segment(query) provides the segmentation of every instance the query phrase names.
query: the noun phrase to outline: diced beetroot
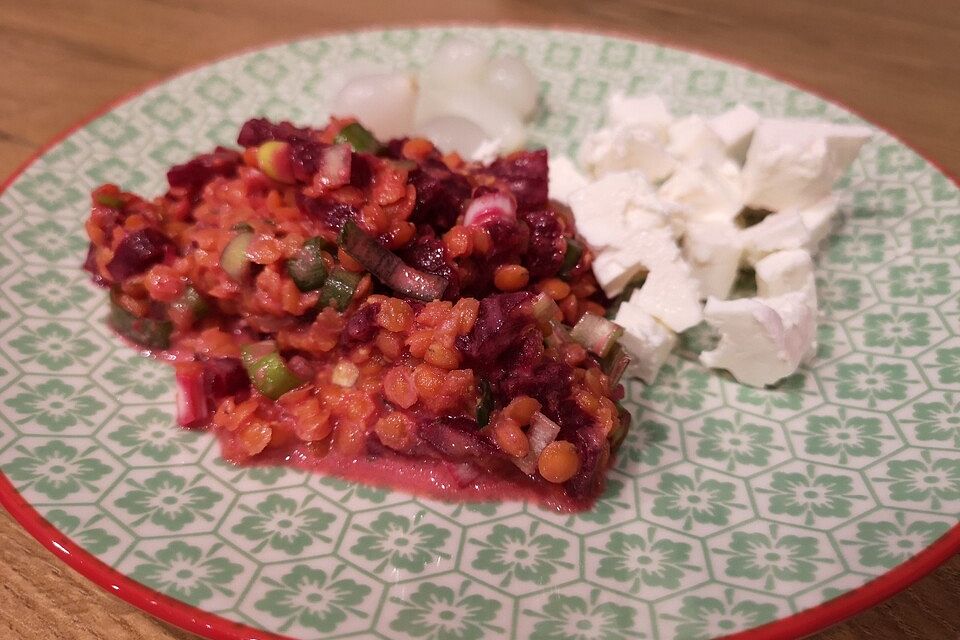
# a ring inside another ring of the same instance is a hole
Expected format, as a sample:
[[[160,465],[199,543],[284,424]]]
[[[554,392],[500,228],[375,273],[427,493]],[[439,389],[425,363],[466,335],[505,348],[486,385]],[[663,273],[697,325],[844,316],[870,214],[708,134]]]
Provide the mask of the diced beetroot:
[[[455,460],[481,460],[498,456],[498,450],[479,434],[479,425],[473,420],[463,417],[438,418],[422,424],[419,428],[419,436],[446,457]]]
[[[556,274],[561,268],[566,250],[566,244],[560,224],[554,214],[545,210],[537,210],[526,213],[523,217],[530,230],[529,242],[525,262],[532,278],[539,279],[550,277]]]
[[[465,201],[470,197],[471,191],[470,184],[464,176],[451,172],[441,161],[428,162],[409,173],[409,181],[416,189],[416,204],[409,221],[419,224],[429,224],[441,234],[454,225]]]
[[[312,198],[304,195],[299,190],[296,194],[296,202],[300,211],[322,225],[329,230],[336,232],[343,228],[346,221],[351,219],[356,220],[358,212],[355,207],[323,197],[319,198]]]
[[[526,292],[513,293],[488,296],[480,301],[478,316],[470,333],[457,339],[457,345],[461,352],[465,355],[470,366],[482,372],[496,369],[498,359],[520,339],[526,330],[536,325],[532,312],[532,305],[527,303],[533,299],[533,294]]]
[[[366,154],[352,153],[350,161],[349,181],[352,186],[362,189],[369,187],[373,176],[373,170],[370,163],[371,157]]]
[[[264,118],[256,118],[247,121],[241,128],[237,140],[238,144],[244,147],[258,146],[264,142],[271,140],[279,140],[289,142],[300,139],[304,140],[312,138],[314,130],[309,128],[299,128],[286,121],[274,123]]]
[[[97,268],[96,261],[96,248],[91,244],[88,249],[88,251],[82,267],[86,271],[91,274],[91,279],[96,285],[105,287],[109,285],[107,282],[102,276]]]
[[[381,306],[378,302],[361,306],[348,320],[340,337],[340,344],[349,349],[358,344],[367,343],[373,340],[378,331],[377,316]]]
[[[203,379],[206,391],[213,399],[218,399],[239,394],[249,389],[250,381],[241,361],[236,358],[210,358],[202,362],[203,372]]]
[[[448,260],[446,249],[441,239],[436,237],[432,229],[424,226],[419,229],[416,238],[405,247],[399,254],[402,260],[409,265],[419,270],[445,278],[448,282],[447,287],[444,293],[444,298],[452,300],[459,298],[461,294],[458,274]]]
[[[196,197],[207,183],[215,177],[231,177],[235,176],[242,159],[241,155],[236,151],[217,146],[214,152],[200,155],[183,164],[173,166],[167,173],[167,179],[170,186],[172,195],[181,195],[191,198]]]
[[[176,369],[175,379],[177,388],[177,408],[178,424],[185,427],[197,426],[206,422],[212,413],[204,382],[204,368],[197,363],[190,362],[179,365]]]
[[[167,236],[155,228],[148,227],[131,233],[122,239],[107,267],[110,276],[115,282],[119,282],[133,275],[141,273],[151,266],[164,260],[170,250],[174,250],[175,246]]]
[[[517,199],[518,207],[521,212],[543,207],[547,204],[548,196],[548,174],[547,153],[545,149],[529,152],[525,151],[515,153],[507,157],[495,160],[485,171],[503,181]]]
[[[580,457],[580,466],[578,471],[565,485],[568,491],[575,497],[582,497],[596,494],[596,485],[602,479],[600,464],[604,455],[604,451],[609,449],[608,437],[595,422],[588,422],[574,431],[564,429],[560,435],[574,444]]]

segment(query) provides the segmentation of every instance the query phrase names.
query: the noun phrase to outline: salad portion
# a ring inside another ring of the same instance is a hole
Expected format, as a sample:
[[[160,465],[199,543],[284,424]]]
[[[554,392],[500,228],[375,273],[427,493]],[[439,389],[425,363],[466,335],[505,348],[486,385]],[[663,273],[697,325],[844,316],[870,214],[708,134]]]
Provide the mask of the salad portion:
[[[220,148],[169,169],[167,193],[150,201],[107,184],[95,190],[87,230],[91,243],[85,266],[96,282],[109,289],[111,326],[129,341],[174,364],[181,426],[211,428],[221,440],[224,457],[234,461],[291,464],[449,499],[532,498],[557,509],[583,509],[601,492],[605,468],[629,429],[630,415],[618,404],[624,393],[619,381],[629,359],[616,341],[622,330],[604,317],[608,301],[591,272],[592,253],[579,235],[568,209],[548,199],[547,151],[520,151],[486,163],[465,161],[456,153],[442,154],[424,138],[395,138],[383,143],[354,119],[333,119],[321,129],[256,119],[246,122],[238,134],[241,151]]]

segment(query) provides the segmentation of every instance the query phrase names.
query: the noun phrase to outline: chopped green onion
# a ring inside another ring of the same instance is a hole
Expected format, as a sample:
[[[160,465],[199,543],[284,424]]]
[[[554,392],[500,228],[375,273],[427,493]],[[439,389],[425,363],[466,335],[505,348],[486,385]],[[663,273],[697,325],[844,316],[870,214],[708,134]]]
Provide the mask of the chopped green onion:
[[[346,388],[350,388],[354,386],[359,376],[359,368],[353,363],[346,360],[341,360],[333,369],[331,377],[331,381],[337,385]]]
[[[337,144],[348,144],[356,151],[361,152],[376,153],[382,148],[382,144],[375,138],[371,132],[358,123],[351,123],[341,129],[333,141]]]
[[[488,381],[484,378],[480,378],[478,384],[478,397],[476,407],[475,418],[480,427],[484,427],[489,423],[490,417],[493,407],[493,396],[491,387]]]
[[[102,206],[117,209],[122,208],[122,199],[117,195],[106,193],[96,193],[94,197],[96,203]]]
[[[318,236],[305,241],[298,253],[286,263],[286,270],[300,291],[311,291],[320,289],[324,282],[327,272],[322,251],[328,244],[326,240]]]
[[[209,313],[210,309],[208,302],[194,287],[188,286],[180,297],[170,305],[174,308],[190,312],[194,321],[201,319]]]
[[[602,360],[603,371],[608,376],[608,391],[611,392],[615,389],[631,360],[629,354],[618,341],[612,347],[608,353]]]
[[[585,313],[571,331],[570,335],[573,340],[579,343],[589,351],[602,358],[608,353],[625,330],[621,327],[608,319],[589,313]]]
[[[266,341],[244,346],[241,350],[241,357],[250,379],[255,388],[262,394],[274,400],[304,383],[290,370],[277,350],[274,342]]]
[[[110,312],[108,318],[108,324],[112,329],[125,338],[138,345],[151,349],[166,349],[170,344],[170,337],[173,330],[172,322],[168,320],[145,317],[141,318],[134,315],[117,303],[116,298],[116,291],[110,294]]]
[[[447,288],[448,282],[444,277],[418,270],[404,263],[398,256],[382,246],[372,237],[366,233],[352,220],[347,220],[342,229],[338,241],[341,247],[375,277],[395,292],[422,300],[429,301],[439,299]]]
[[[250,224],[246,222],[238,222],[231,226],[231,230],[234,231],[252,233],[254,230]]]
[[[575,238],[571,237],[566,239],[566,248],[562,264],[558,274],[560,278],[568,277],[570,273],[579,263],[584,251],[583,245]]]
[[[611,432],[609,436],[611,453],[615,453],[619,448],[628,435],[632,418],[630,413],[622,406],[618,404],[617,406],[619,419],[618,423]]]
[[[533,300],[533,312],[536,319],[540,322],[552,322],[561,314],[558,306],[554,300],[545,293],[541,293]]]
[[[329,274],[322,286],[317,306],[321,309],[331,305],[338,311],[343,311],[348,307],[362,277],[360,273],[355,273],[336,266]]]
[[[220,263],[221,267],[230,277],[236,281],[241,281],[249,270],[251,262],[247,256],[246,251],[253,237],[253,233],[244,231],[235,236],[226,246],[221,255]]]
[[[532,417],[527,433],[529,444],[529,452],[524,458],[510,458],[512,462],[525,473],[532,476],[536,475],[539,457],[545,448],[556,439],[560,431],[560,426],[540,412],[535,412]]]

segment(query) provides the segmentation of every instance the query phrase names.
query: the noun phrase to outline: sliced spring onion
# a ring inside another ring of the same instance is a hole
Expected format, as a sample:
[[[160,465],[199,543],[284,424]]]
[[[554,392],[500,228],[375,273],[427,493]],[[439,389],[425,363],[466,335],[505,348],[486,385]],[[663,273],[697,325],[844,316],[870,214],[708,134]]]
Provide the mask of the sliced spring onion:
[[[559,307],[553,299],[545,293],[541,293],[533,300],[533,312],[536,319],[540,322],[553,323],[557,317],[561,317],[561,313]]]
[[[267,341],[245,346],[241,349],[241,357],[250,379],[255,388],[262,394],[274,400],[301,385],[303,381],[290,370],[272,342]]]
[[[611,432],[609,436],[611,453],[615,453],[619,448],[628,435],[632,418],[630,413],[623,407],[618,404],[617,406],[619,419],[618,423]]]
[[[537,466],[538,460],[544,448],[556,439],[560,431],[560,426],[541,413],[536,411],[532,416],[530,425],[527,432],[530,447],[527,455],[522,458],[510,458],[512,462],[525,473],[532,476],[537,474]]]
[[[321,309],[331,305],[338,311],[344,311],[349,305],[351,300],[362,277],[360,273],[355,273],[336,266],[329,274],[322,286],[317,306]]]
[[[327,271],[323,258],[322,250],[328,244],[326,240],[320,237],[316,237],[306,240],[296,255],[287,262],[286,270],[300,291],[313,291],[321,288],[326,278]]]
[[[94,201],[99,205],[116,209],[120,209],[123,203],[118,194],[100,192],[94,194]]]
[[[566,248],[562,264],[558,274],[561,278],[569,276],[571,271],[577,266],[583,254],[584,249],[580,241],[575,238],[571,237],[566,239]]]
[[[352,220],[347,220],[339,236],[339,244],[347,253],[361,264],[374,276],[393,291],[415,298],[427,301],[439,299],[443,294],[448,284],[447,279],[437,275],[424,272],[407,265],[395,254],[385,248],[365,232]]]
[[[333,368],[331,379],[333,383],[339,386],[347,388],[353,387],[359,376],[359,369],[353,362],[342,360]]]
[[[360,152],[377,153],[382,147],[382,145],[371,132],[358,123],[351,123],[341,129],[333,141],[339,144],[348,144],[356,151]]]
[[[137,317],[118,304],[115,298],[115,293],[111,293],[110,300],[110,310],[108,320],[108,325],[119,334],[135,344],[151,349],[166,349],[170,344],[170,336],[173,330],[172,322],[164,319],[144,318]]]
[[[512,194],[501,192],[492,192],[474,198],[467,206],[464,216],[464,225],[468,226],[475,225],[480,225],[490,221],[499,220],[514,222],[517,216],[517,206],[516,201]]]
[[[247,256],[246,251],[253,237],[253,232],[242,231],[235,236],[225,247],[221,255],[220,262],[221,267],[230,277],[236,281],[242,280],[249,270],[251,262]]]
[[[350,147],[345,144],[337,144],[325,148],[321,151],[317,173],[322,184],[327,187],[334,188],[346,185],[350,182],[352,173],[352,153]]]
[[[589,351],[602,358],[607,354],[625,330],[610,320],[590,313],[585,313],[570,332],[571,339],[579,343]]]
[[[618,341],[613,346],[608,353],[602,360],[603,371],[607,375],[608,381],[608,392],[612,392],[618,384],[623,374],[630,363],[631,357]]]
[[[188,286],[184,291],[180,298],[173,302],[171,306],[176,309],[189,312],[194,321],[201,319],[209,313],[210,309],[208,302],[194,287]]]
[[[493,396],[491,387],[488,381],[484,378],[480,378],[478,384],[478,397],[476,405],[475,419],[480,427],[484,427],[489,423],[490,417],[493,407]]]

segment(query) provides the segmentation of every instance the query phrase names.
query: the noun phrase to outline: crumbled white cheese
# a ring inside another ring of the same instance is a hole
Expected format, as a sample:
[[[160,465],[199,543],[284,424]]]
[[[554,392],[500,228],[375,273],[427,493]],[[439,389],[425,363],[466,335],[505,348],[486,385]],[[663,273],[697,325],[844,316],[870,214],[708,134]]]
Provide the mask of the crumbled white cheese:
[[[668,132],[669,143],[666,150],[675,158],[681,162],[710,163],[716,163],[726,159],[726,146],[721,138],[709,125],[705,119],[697,115],[691,115],[671,123]]]
[[[778,211],[790,207],[806,207],[828,196],[835,181],[847,170],[862,146],[871,136],[871,130],[861,126],[791,120],[763,119],[757,127],[748,150],[742,176],[745,203],[750,206]]]
[[[799,214],[810,236],[807,248],[813,254],[817,253],[821,242],[829,235],[839,204],[838,195],[832,194],[817,202],[799,210]]]
[[[657,196],[655,191],[640,171],[627,171],[609,174],[571,193],[568,200],[575,217],[577,229],[594,250],[601,250],[609,246],[628,248],[625,244],[625,237],[631,232],[639,229],[661,227],[669,223],[670,210]]]
[[[683,241],[683,253],[695,279],[699,282],[701,297],[727,298],[736,279],[743,250],[743,246],[739,230],[732,222],[714,222],[708,221],[688,225]]]
[[[707,322],[720,332],[720,340],[715,350],[703,352],[699,358],[707,367],[727,369],[740,383],[756,386],[770,385],[795,372],[805,357],[811,352],[815,336],[816,325],[814,312],[809,308],[805,292],[792,292],[773,298],[747,298],[724,301],[710,298],[703,312]]]
[[[673,119],[661,97],[656,95],[638,96],[626,96],[621,93],[615,93],[608,101],[607,105],[606,118],[608,125],[637,125],[648,130],[662,143],[666,142],[668,129]]]
[[[668,203],[679,205],[681,212],[680,228],[684,228],[701,221],[711,221],[732,222],[742,209],[742,200],[739,183],[739,168],[731,161],[727,160],[719,163],[689,163],[681,165],[669,179],[660,186],[657,194]]]
[[[754,266],[757,286],[757,293],[760,298],[776,297],[787,293],[796,292],[806,293],[809,306],[815,310],[817,306],[816,287],[813,262],[809,253],[802,249],[794,249],[775,252],[758,261]]]
[[[588,185],[589,181],[568,157],[559,155],[550,155],[548,161],[548,191],[550,198],[569,204],[569,196],[575,191]]]
[[[631,356],[631,362],[626,372],[628,376],[638,377],[649,385],[654,382],[661,367],[677,343],[677,335],[653,317],[627,300],[620,305],[614,321],[626,330],[619,341]]]
[[[676,161],[664,148],[662,143],[651,130],[641,125],[625,124],[602,128],[586,136],[582,142],[578,154],[578,161],[585,171],[594,177],[600,177],[612,172],[631,170],[640,170],[650,182],[660,182],[671,174],[676,165]]]
[[[743,230],[741,236],[744,247],[744,261],[749,265],[753,265],[762,258],[771,253],[784,250],[806,248],[810,242],[810,235],[798,211],[793,208],[768,215],[760,222]]]
[[[708,123],[724,143],[728,155],[742,164],[746,155],[753,133],[760,121],[760,116],[752,109],[742,104],[738,104],[731,109],[710,119]]]

